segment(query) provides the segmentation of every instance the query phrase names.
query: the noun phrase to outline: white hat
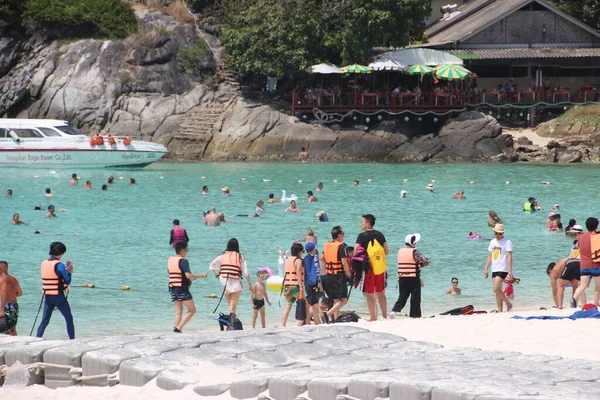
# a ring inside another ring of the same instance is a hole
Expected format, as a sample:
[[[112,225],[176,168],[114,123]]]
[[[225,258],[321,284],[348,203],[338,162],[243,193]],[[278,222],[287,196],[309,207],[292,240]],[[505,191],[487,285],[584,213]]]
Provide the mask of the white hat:
[[[414,245],[420,241],[421,237],[422,236],[418,233],[413,233],[415,234],[410,234],[405,237],[405,243],[407,244]]]
[[[225,192],[229,192],[229,188],[225,186],[226,187],[221,188],[221,191]]]
[[[314,215],[317,217],[321,217],[324,213],[325,215],[325,211],[322,210],[318,212]]]
[[[503,233],[505,232],[505,228],[503,224],[496,224],[493,229],[494,232]]]
[[[571,233],[583,233],[583,227],[580,225],[574,225],[566,232]]]

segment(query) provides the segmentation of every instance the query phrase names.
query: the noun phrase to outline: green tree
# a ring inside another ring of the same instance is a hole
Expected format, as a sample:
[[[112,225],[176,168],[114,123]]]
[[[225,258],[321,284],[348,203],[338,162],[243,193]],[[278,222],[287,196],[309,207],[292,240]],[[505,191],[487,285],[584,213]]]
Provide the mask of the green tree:
[[[244,74],[260,73],[280,78],[285,76],[292,77],[310,65],[322,61],[328,61],[346,64],[366,61],[371,49],[376,46],[390,46],[399,47],[407,45],[411,39],[420,39],[424,28],[424,21],[431,11],[428,3],[420,0],[232,0],[221,26],[221,37],[230,57],[230,68]]]
[[[551,2],[567,13],[585,23],[595,29],[600,31],[600,0],[556,0]]]
[[[119,38],[125,37],[137,31],[137,21],[131,7],[119,0],[26,0],[23,17],[30,20],[43,30],[59,37],[96,37]]]
[[[24,0],[0,0],[0,35],[4,34],[4,32],[12,28],[19,28],[21,25],[22,15],[24,4]]]

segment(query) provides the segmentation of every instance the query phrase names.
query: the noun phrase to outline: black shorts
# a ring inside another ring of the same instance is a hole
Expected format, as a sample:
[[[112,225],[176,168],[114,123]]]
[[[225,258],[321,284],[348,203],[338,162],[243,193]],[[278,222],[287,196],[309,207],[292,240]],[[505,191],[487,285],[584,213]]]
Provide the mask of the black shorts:
[[[264,299],[260,300],[256,299],[253,299],[254,309],[259,310],[265,306],[265,301]]]
[[[580,260],[576,259],[567,259],[565,267],[562,272],[560,278],[562,280],[570,281],[575,280],[581,280],[580,273]]]
[[[307,302],[309,306],[313,306],[319,302],[319,290],[317,285],[309,285],[305,284],[305,289],[306,293],[305,294],[306,302]]]
[[[503,280],[507,278],[508,274],[508,272],[492,272],[492,279],[496,277],[501,277]]]
[[[335,275],[330,275],[326,278],[328,283],[327,285],[329,290],[328,295],[331,299],[348,299],[348,293],[347,280],[345,274],[340,273]]]
[[[175,288],[170,288],[171,296],[171,301],[174,302],[181,302],[190,300],[194,300],[193,299],[188,287],[173,287]]]

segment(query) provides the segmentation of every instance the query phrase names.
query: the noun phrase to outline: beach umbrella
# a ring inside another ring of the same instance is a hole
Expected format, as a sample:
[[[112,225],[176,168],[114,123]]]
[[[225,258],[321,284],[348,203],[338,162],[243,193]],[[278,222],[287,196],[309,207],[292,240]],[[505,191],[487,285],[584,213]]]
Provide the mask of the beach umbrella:
[[[368,74],[372,72],[373,68],[356,64],[355,64],[344,67],[342,67],[342,72],[348,74],[348,73],[355,74]]]
[[[322,63],[324,64],[319,64],[311,66],[307,69],[308,72],[318,74],[341,74],[343,73],[341,69],[333,64],[326,64]]]
[[[461,80],[467,77],[470,71],[463,67],[458,65],[440,65],[435,70],[435,76],[442,79],[447,80],[454,80],[456,79]]]
[[[387,70],[394,71],[402,71],[405,69],[405,65],[397,62],[395,61],[390,60],[384,61],[378,60],[369,64],[369,67],[373,68],[376,71],[383,71]]]
[[[434,70],[434,68],[429,67],[425,65],[418,64],[416,65],[412,65],[408,68],[406,72],[411,75],[418,74],[422,74],[420,75],[432,73]]]

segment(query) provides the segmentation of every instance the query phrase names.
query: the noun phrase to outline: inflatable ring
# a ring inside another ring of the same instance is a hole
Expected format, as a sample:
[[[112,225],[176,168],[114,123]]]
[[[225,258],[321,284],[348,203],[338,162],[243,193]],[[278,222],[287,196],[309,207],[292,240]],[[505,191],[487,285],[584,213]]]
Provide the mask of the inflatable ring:
[[[257,270],[260,272],[263,272],[268,274],[269,277],[273,276],[273,274],[272,270],[268,267],[261,267]]]
[[[281,293],[283,286],[283,278],[279,276],[275,275],[274,275],[267,278],[266,282],[265,282],[268,289],[276,293]]]

